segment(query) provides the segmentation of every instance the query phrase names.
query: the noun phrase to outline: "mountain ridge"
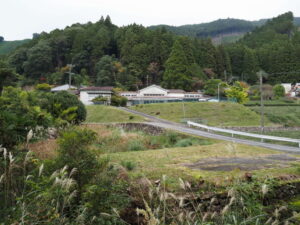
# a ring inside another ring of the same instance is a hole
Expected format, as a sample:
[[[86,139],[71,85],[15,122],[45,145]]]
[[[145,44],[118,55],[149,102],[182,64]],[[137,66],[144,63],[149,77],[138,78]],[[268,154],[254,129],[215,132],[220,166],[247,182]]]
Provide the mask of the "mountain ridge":
[[[164,24],[156,25],[149,26],[148,28],[153,30],[163,28],[176,34],[185,36],[203,38],[211,38],[215,44],[222,44],[231,43],[237,41],[247,33],[253,31],[257,27],[264,25],[267,21],[272,19],[263,19],[251,21],[240,19],[230,18],[225,19],[219,19],[211,22],[205,23],[193,24],[189,24],[177,26],[172,26]],[[300,17],[294,17],[294,23],[296,26],[300,26]]]

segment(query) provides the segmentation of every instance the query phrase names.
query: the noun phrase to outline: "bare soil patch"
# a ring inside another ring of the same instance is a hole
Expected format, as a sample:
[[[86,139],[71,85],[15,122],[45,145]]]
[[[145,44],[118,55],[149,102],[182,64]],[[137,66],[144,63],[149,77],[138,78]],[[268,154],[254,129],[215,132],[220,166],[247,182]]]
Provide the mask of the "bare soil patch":
[[[289,167],[291,163],[300,162],[300,158],[296,157],[286,154],[274,154],[261,157],[241,157],[207,158],[199,161],[195,163],[185,164],[183,165],[191,169],[199,170],[216,171],[231,171],[237,169],[245,171],[249,171],[256,170],[272,168],[282,168]]]

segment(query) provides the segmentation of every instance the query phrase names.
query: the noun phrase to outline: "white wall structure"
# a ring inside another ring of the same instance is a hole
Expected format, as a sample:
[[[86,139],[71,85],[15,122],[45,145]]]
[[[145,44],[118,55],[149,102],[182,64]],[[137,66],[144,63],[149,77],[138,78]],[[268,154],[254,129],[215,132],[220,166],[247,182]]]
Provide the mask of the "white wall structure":
[[[282,83],[281,85],[283,86],[285,90],[285,94],[287,94],[291,91],[292,87],[291,83]]]
[[[136,92],[121,92],[120,95],[127,98],[128,100],[128,105],[137,104],[142,104],[160,102],[173,102],[187,100],[197,100],[201,98],[203,98],[203,94],[200,92],[185,92],[184,90],[178,89],[165,89],[157,85],[152,85],[147,87]]]
[[[113,87],[87,87],[85,88],[80,89],[80,99],[85,105],[89,105],[93,104],[92,100],[97,97],[104,97],[108,99],[108,101],[109,103],[112,95],[112,91]]]
[[[142,88],[139,92],[138,90],[137,96],[140,97],[160,97],[167,96],[168,94],[168,90],[162,88],[162,87],[156,85],[152,85],[147,87],[143,89]]]

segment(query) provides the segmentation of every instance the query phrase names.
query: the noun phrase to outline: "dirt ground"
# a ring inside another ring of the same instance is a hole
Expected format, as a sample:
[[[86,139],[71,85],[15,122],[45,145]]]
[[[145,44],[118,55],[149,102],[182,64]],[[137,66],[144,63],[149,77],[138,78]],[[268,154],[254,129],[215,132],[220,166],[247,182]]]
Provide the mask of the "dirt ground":
[[[296,157],[286,154],[271,154],[273,155],[268,155],[264,157],[242,157],[220,158],[207,158],[199,161],[195,163],[187,164],[183,165],[189,168],[197,170],[218,171],[231,171],[237,169],[245,171],[249,171],[256,170],[271,168],[282,168],[289,167],[291,163],[295,163],[296,162],[300,163],[300,158]]]

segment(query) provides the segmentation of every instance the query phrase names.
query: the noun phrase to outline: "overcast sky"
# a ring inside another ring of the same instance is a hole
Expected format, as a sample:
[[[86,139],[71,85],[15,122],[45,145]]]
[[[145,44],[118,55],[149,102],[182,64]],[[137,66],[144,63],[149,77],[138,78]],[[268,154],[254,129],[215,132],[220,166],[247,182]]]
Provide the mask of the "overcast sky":
[[[85,23],[89,21],[95,22],[100,19],[101,15],[110,15],[113,23],[119,26],[126,25],[133,23],[142,24],[145,26],[161,24],[175,25],[192,24],[212,21],[221,18],[234,18],[250,20],[257,20],[263,18],[270,18],[291,10],[295,16],[300,16],[300,0],[0,0],[0,36],[4,36],[5,40],[17,40],[27,38],[31,38],[33,33],[48,32],[56,28],[63,28],[74,23]]]

